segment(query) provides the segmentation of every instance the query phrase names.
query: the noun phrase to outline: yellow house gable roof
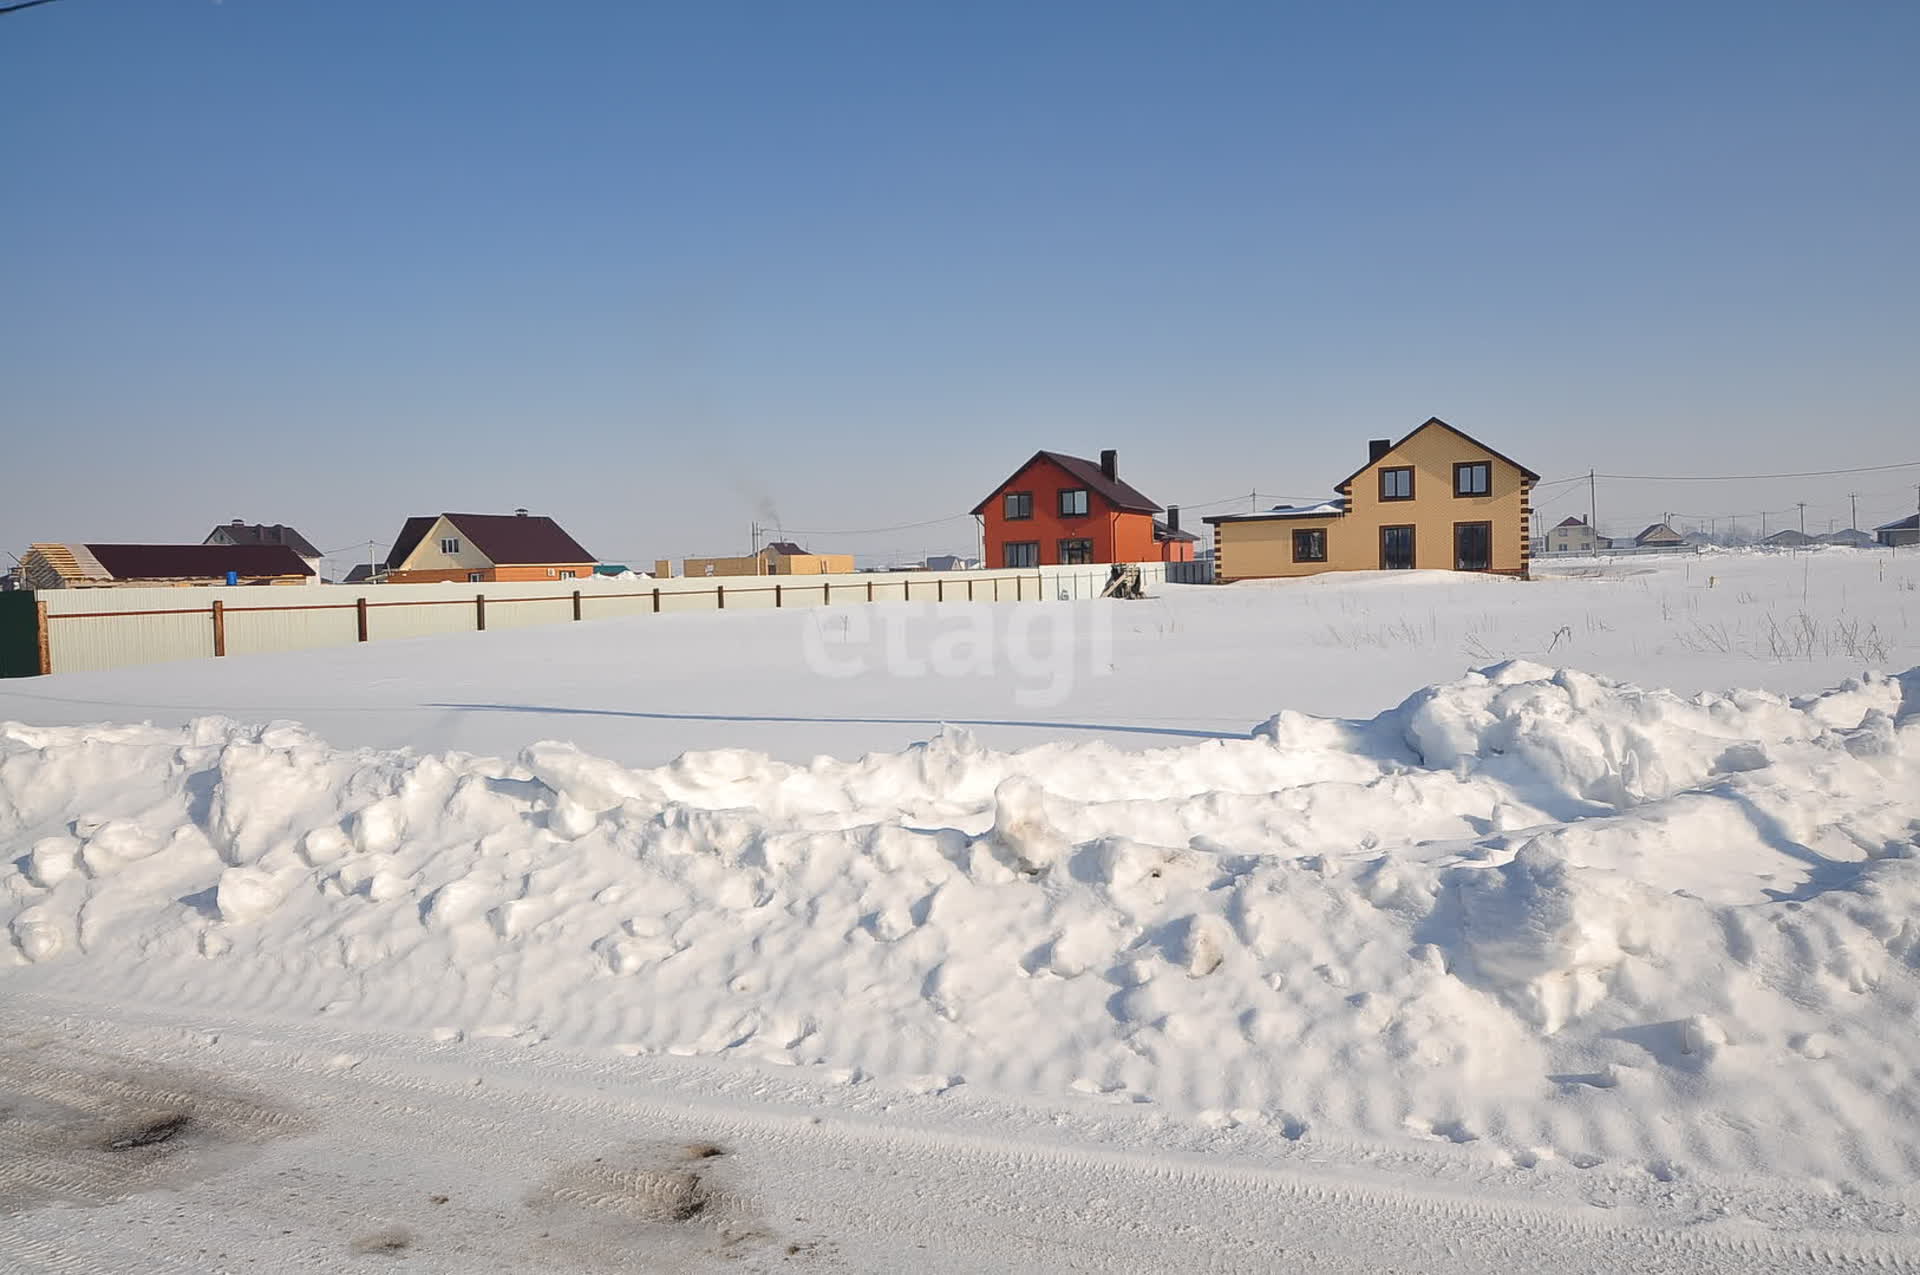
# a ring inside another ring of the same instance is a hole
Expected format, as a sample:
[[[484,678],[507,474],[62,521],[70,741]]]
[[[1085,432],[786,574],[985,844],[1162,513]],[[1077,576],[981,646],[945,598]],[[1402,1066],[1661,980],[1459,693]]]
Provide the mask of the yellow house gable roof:
[[[1335,486],[1335,491],[1349,495],[1352,483],[1366,472],[1387,459],[1393,453],[1422,432],[1435,427],[1445,430],[1495,458],[1514,467],[1528,480],[1538,481],[1538,474],[1439,418],[1434,416],[1397,441],[1384,453],[1361,467]]]

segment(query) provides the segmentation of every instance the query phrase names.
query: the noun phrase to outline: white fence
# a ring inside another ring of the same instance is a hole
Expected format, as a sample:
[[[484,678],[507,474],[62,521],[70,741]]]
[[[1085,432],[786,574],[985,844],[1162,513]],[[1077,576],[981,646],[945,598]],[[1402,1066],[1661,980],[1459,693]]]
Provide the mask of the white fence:
[[[37,594],[42,672],[74,672],[186,659],[247,654],[641,615],[847,605],[887,602],[995,602],[1092,599],[1098,597],[1108,578],[1108,565],[992,571],[885,573],[813,576],[554,581],[522,583],[381,584],[369,586],[129,588],[42,591]],[[1166,583],[1165,564],[1141,564],[1142,582],[1149,586]]]

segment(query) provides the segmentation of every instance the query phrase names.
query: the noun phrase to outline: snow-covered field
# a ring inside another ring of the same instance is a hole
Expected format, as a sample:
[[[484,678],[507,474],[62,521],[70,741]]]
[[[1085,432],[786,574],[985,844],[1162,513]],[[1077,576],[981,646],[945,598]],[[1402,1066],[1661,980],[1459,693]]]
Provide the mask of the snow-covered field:
[[[1836,551],[1558,564],[1537,583],[1422,573],[1165,591],[1147,603],[921,607],[657,618],[50,678],[0,687],[0,879],[6,1030],[0,1075],[0,1248],[116,1268],[131,1251],[160,1263],[330,1266],[404,1259],[410,1268],[1074,1269],[1589,1270],[1920,1266],[1920,1077],[1920,555]]]

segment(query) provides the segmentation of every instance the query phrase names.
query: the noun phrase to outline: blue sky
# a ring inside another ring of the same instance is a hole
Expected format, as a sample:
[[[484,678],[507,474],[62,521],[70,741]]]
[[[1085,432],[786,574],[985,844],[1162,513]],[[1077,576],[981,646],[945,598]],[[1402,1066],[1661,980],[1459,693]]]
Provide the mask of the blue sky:
[[[605,558],[742,550],[756,516],[820,548],[907,555],[969,545],[969,521],[845,536],[963,513],[1034,449],[1121,450],[1123,472],[1157,500],[1195,505],[1248,491],[1316,497],[1363,460],[1365,443],[1440,415],[1543,473],[1738,474],[1917,461],[1920,5],[1721,4],[727,3],[66,0],[0,18],[0,412],[1,542],[196,538],[227,517],[293,522],[328,549],[390,537],[409,513],[527,507],[556,515]],[[1820,527],[1861,490],[1863,524],[1910,511],[1920,470],[1761,484],[1602,484],[1602,524],[1813,503]]]

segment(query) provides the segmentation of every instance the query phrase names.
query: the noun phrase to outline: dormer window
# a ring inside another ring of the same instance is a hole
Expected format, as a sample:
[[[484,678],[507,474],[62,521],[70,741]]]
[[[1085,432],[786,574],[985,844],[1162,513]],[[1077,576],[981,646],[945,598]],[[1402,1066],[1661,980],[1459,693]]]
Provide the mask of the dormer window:
[[[1077,489],[1064,489],[1059,492],[1059,514],[1064,517],[1085,516],[1089,511],[1089,492],[1084,488]]]

